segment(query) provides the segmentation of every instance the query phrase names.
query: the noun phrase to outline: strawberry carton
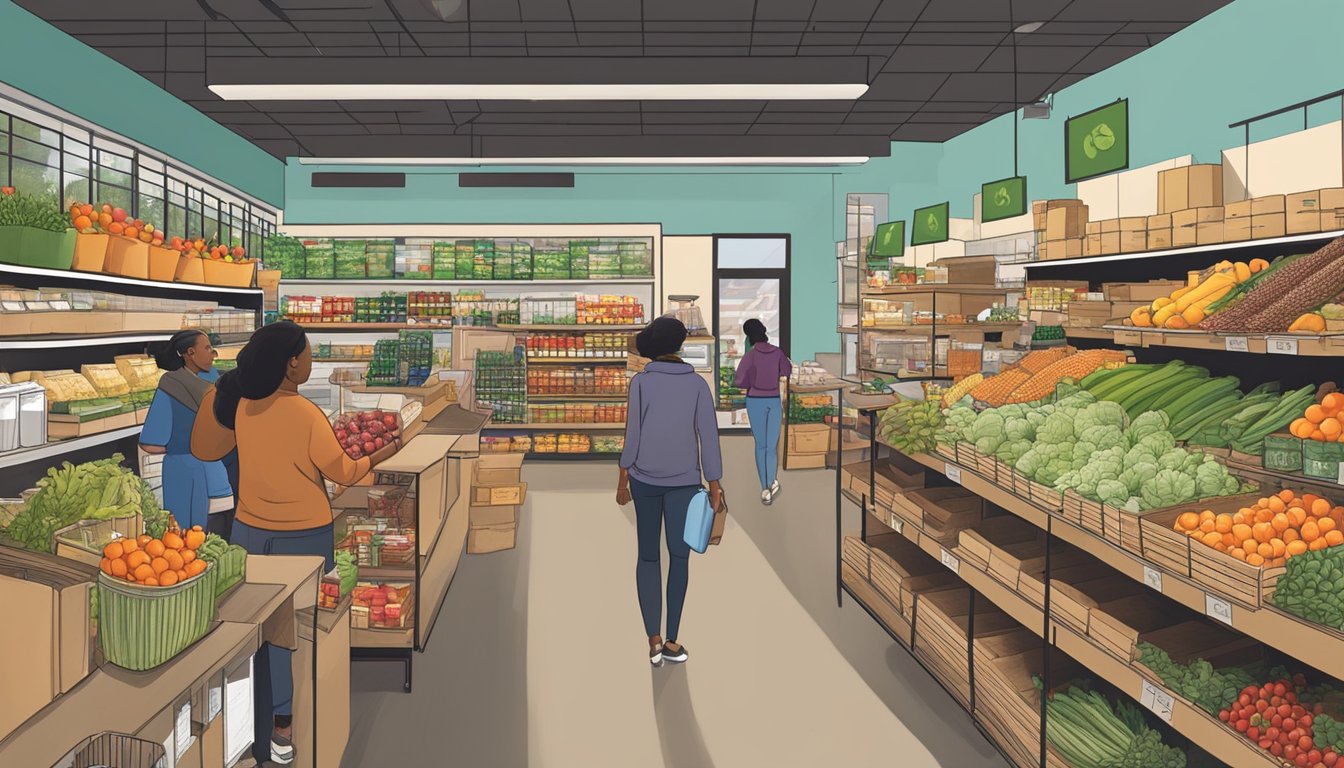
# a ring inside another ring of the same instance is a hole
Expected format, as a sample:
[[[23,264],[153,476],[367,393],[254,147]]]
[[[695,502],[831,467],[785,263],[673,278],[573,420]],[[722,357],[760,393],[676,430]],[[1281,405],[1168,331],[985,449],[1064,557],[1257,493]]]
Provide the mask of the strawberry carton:
[[[401,421],[399,412],[378,409],[370,411],[346,412],[333,419],[333,427],[337,440],[350,458],[357,459],[372,455],[401,437]]]

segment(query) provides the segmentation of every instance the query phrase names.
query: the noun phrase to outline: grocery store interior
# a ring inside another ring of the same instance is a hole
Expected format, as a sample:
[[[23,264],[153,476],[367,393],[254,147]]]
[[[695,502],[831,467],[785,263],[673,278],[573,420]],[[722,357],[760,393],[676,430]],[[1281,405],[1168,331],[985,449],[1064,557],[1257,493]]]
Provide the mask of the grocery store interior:
[[[1344,79],[1333,58],[1344,23],[1338,0],[195,0],[0,0],[0,369],[0,606],[0,766],[19,768],[347,768],[443,765],[471,768],[905,766],[1049,768],[1331,768],[1344,762]]]

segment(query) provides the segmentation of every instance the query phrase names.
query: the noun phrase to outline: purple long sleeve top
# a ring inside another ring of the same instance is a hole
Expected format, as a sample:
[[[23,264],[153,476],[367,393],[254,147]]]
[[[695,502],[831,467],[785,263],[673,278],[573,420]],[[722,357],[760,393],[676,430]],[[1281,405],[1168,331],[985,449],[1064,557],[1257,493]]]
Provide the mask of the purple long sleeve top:
[[[625,441],[619,465],[637,480],[655,486],[673,487],[700,484],[702,475],[706,483],[722,479],[722,464],[713,397],[707,384],[689,364],[655,361],[647,364],[644,370],[630,381]]]
[[[760,342],[753,345],[740,361],[735,373],[735,385],[739,388],[746,388],[748,397],[780,397],[780,379],[790,376],[792,372],[792,366],[787,356],[777,347],[767,342]]]

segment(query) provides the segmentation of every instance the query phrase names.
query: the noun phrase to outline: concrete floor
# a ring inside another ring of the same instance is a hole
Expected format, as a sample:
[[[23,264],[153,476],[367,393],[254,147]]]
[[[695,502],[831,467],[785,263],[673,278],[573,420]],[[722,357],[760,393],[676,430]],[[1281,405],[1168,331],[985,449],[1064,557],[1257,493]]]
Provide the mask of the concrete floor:
[[[749,437],[724,437],[730,515],[724,543],[705,555],[692,555],[689,591],[681,635],[693,657],[687,665],[650,670],[634,588],[635,538],[632,509],[614,505],[615,463],[526,464],[529,491],[516,550],[465,558],[424,654],[416,657],[414,693],[400,693],[401,669],[398,664],[362,663],[354,665],[352,731],[343,767],[457,765],[472,768],[540,768],[658,766],[694,768],[754,768],[758,766],[1006,766],[964,713],[919,666],[848,597],[842,609],[835,603],[834,474],[826,469],[782,473],[783,494],[772,508],[759,503]],[[847,528],[858,528],[857,509],[849,506]]]

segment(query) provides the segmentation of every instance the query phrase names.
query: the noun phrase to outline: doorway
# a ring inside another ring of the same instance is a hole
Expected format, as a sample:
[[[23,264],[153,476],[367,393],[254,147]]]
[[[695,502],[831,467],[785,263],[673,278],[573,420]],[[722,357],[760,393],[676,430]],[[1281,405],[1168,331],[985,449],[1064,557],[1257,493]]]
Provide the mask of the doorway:
[[[716,399],[720,429],[745,429],[748,425],[745,409],[745,393],[734,386],[733,377],[737,366],[748,347],[741,325],[748,319],[757,318],[764,324],[771,341],[785,353],[789,354],[789,264],[791,243],[789,234],[734,234],[714,236],[715,297],[713,302],[714,326],[717,332],[718,367]]]

